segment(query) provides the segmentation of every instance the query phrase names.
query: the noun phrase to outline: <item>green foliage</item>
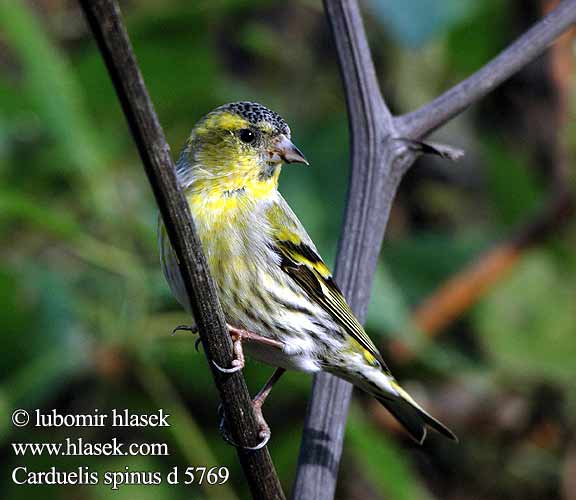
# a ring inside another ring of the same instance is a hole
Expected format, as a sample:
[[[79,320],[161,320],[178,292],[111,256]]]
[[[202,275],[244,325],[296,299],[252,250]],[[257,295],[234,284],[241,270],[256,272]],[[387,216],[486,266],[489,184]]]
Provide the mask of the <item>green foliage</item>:
[[[350,414],[350,423],[347,434],[351,450],[354,454],[357,467],[365,473],[372,481],[384,498],[390,498],[396,500],[426,500],[431,498],[419,483],[414,472],[401,452],[400,448],[382,433],[375,430],[357,408],[352,408]]]
[[[502,223],[507,226],[521,222],[526,213],[530,213],[536,207],[537,201],[543,198],[543,192],[530,163],[516,151],[512,152],[504,147],[499,141],[493,139],[487,141],[487,147],[488,191],[492,198],[491,206],[495,208]]]
[[[473,259],[480,252],[487,246],[486,236],[479,234],[475,229],[465,228],[456,235],[448,234],[439,231],[432,233],[421,233],[411,238],[407,238],[389,243],[383,250],[385,260],[388,266],[391,277],[396,280],[408,304],[414,306],[431,294],[438,285],[451,276]]]
[[[494,290],[480,305],[475,315],[475,321],[482,340],[497,369],[507,375],[563,383],[572,383],[574,372],[574,361],[576,354],[576,342],[572,304],[575,292],[573,273],[568,274],[559,267],[559,263],[547,253],[534,251],[523,258],[514,274]]]
[[[458,74],[464,76],[478,69],[493,57],[511,41],[506,31],[506,24],[509,19],[509,15],[504,0],[487,0],[475,3],[473,15],[469,15],[447,35],[448,49],[447,54],[448,58],[447,65]]]
[[[70,161],[50,165],[48,167],[69,170],[72,174],[72,169],[79,175],[89,177],[98,173],[105,164],[103,150],[97,142],[94,131],[85,112],[81,89],[67,62],[60,54],[56,46],[49,41],[40,22],[21,1],[12,2],[2,1],[0,5],[0,23],[4,29],[9,43],[22,67],[25,100],[40,117],[47,131],[56,141]],[[13,111],[22,113],[22,109],[11,106]]]

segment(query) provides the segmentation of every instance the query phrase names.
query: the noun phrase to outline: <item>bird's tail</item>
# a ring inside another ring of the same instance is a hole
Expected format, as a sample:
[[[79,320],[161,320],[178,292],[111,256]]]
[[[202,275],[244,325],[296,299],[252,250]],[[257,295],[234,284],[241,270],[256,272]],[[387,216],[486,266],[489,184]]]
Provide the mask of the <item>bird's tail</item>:
[[[394,395],[389,392],[379,394],[375,394],[376,399],[385,406],[388,411],[398,420],[414,440],[420,444],[424,443],[427,433],[427,427],[430,427],[451,440],[458,441],[454,433],[445,426],[422,409],[404,389],[393,380],[392,385],[398,395]]]

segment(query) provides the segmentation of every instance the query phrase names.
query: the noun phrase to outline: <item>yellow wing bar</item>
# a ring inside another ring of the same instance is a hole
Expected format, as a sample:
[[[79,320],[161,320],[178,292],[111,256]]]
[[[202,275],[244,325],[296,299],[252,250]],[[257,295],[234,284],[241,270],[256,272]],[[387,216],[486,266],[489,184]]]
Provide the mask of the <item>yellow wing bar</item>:
[[[378,350],[352,312],[343,295],[323,261],[309,246],[303,243],[297,244],[291,241],[281,240],[276,240],[273,249],[281,258],[281,268],[295,281],[311,299],[319,305],[357,342],[376,360],[380,363],[384,371],[389,372]],[[371,356],[365,356],[370,362]]]

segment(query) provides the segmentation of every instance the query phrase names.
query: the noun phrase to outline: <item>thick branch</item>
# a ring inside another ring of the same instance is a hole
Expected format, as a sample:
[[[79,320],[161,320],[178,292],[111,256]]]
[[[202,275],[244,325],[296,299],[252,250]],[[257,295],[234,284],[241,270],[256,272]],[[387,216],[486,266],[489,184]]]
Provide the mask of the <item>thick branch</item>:
[[[395,136],[390,112],[381,97],[357,2],[352,0],[325,0],[324,4],[338,53],[349,115],[351,139],[351,175],[345,219],[337,257],[335,276],[353,310],[362,322],[365,318],[371,286],[390,209],[402,173],[412,161],[413,155],[407,154],[405,145],[390,139]],[[327,374],[320,374],[315,377],[311,401],[308,408],[293,498],[298,499],[331,499],[334,495],[352,386],[346,382]]]
[[[81,4],[107,66],[141,157],[171,242],[177,256],[195,318],[208,359],[216,361],[220,366],[230,366],[232,359],[232,346],[226,324],[186,200],[178,185],[171,155],[138,66],[117,4],[115,0],[80,0]],[[252,446],[259,442],[258,425],[253,412],[250,398],[244,379],[240,373],[225,375],[212,368],[214,379],[220,393],[232,437],[241,445]],[[254,452],[237,451],[254,498],[283,499],[284,495],[267,449]]]
[[[420,110],[400,118],[392,119],[380,93],[361,18],[356,0],[323,0],[337,50],[345,89],[350,122],[352,164],[347,206],[343,231],[338,253],[335,277],[360,320],[364,319],[375,269],[391,206],[402,175],[413,162],[415,155],[407,151],[405,142],[396,138],[419,138],[446,122],[489,91],[539,54],[561,33],[574,22],[576,0],[568,0],[494,61],[467,80]],[[350,385],[329,375],[321,374],[315,377],[312,396],[308,409],[293,497],[297,499],[333,499],[342,447],[344,430],[351,391]]]
[[[395,118],[395,124],[401,137],[419,138],[424,136],[438,128],[463,111],[474,102],[487,94],[543,52],[560,35],[576,22],[576,0],[564,0],[560,5],[495,58],[481,69],[425,106],[411,113]]]

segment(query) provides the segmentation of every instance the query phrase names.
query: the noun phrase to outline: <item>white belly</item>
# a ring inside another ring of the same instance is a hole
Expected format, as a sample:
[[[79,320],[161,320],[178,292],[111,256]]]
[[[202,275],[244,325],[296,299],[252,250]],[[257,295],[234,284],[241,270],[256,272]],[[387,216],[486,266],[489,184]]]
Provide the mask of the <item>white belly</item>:
[[[291,353],[286,351],[282,351],[271,346],[259,344],[251,342],[245,342],[243,346],[246,354],[254,359],[273,366],[284,368],[288,370],[295,370],[309,372],[316,372],[321,370],[315,358],[301,352],[297,353]]]

